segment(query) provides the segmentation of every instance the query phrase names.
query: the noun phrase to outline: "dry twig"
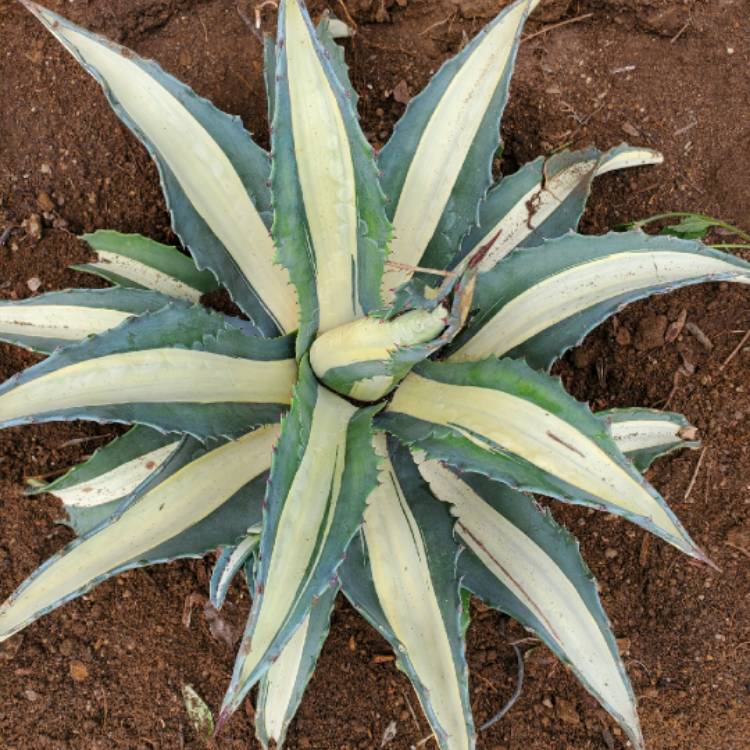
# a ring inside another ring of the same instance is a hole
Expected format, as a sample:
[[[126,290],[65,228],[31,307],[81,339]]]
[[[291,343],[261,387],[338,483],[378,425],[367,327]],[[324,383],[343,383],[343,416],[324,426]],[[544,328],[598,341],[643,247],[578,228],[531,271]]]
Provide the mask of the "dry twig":
[[[576,17],[564,20],[546,27],[521,39],[521,43],[527,42],[533,39],[556,29],[591,18],[594,13],[586,13]]]
[[[750,329],[749,329],[735,348],[720,367],[718,371],[720,373],[727,367],[738,354],[745,345],[750,339]]]
[[[683,500],[687,501],[691,494],[696,482],[707,451],[707,447],[704,447],[701,452],[699,458],[697,462],[690,482]]]
[[[347,23],[355,30],[359,27],[351,15],[344,1],[345,0],[337,0],[345,16]]]

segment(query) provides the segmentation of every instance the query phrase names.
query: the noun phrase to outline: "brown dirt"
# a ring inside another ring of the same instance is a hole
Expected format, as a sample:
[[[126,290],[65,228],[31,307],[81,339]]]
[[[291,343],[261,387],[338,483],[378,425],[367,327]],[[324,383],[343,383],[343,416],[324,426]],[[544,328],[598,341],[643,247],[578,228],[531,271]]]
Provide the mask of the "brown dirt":
[[[682,379],[670,403],[700,426],[707,452],[690,498],[683,499],[699,456],[693,452],[660,462],[649,475],[723,571],[721,575],[698,567],[630,525],[579,509],[557,509],[579,536],[622,645],[640,703],[646,739],[652,750],[745,750],[750,732],[750,481],[747,476],[750,403],[747,348],[721,373],[720,365],[750,325],[747,292],[719,284],[636,304],[617,320],[640,346],[618,345],[612,322],[601,327],[559,367],[569,389],[597,406],[663,405],[672,389],[674,373],[687,360],[696,370]],[[505,126],[505,171],[567,142],[605,147],[626,139],[663,149],[666,165],[600,179],[585,221],[586,231],[601,231],[623,219],[688,208],[722,216],[750,231],[750,39],[746,0],[550,0],[528,30],[590,12],[591,17],[536,38],[522,47]],[[215,707],[230,676],[233,651],[213,638],[200,615],[188,629],[181,624],[182,602],[193,592],[206,592],[208,566],[201,562],[177,564],[126,574],[46,618],[0,647],[0,744],[5,750],[199,748],[181,705],[180,686],[188,681]],[[37,276],[43,291],[92,282],[63,268],[86,254],[69,232],[108,227],[173,240],[154,168],[143,150],[109,111],[98,88],[14,2],[0,0],[0,133],[0,229],[46,211],[40,242],[19,231],[0,252],[0,293],[5,298],[30,294],[26,280]],[[155,58],[225,110],[238,114],[263,143],[267,140],[259,45],[236,9],[252,14],[253,2],[228,0],[48,0],[50,6]],[[396,720],[397,735],[386,747],[405,750],[429,734],[406,679],[390,663],[372,659],[387,652],[386,644],[341,602],[324,652],[289,738],[289,748],[378,748],[387,725]],[[392,91],[418,92],[438,65],[505,3],[501,0],[345,0],[360,32],[347,46],[366,131],[380,145],[403,110]],[[69,538],[50,499],[23,497],[22,478],[59,469],[86,454],[109,429],[72,425],[7,430],[0,435],[0,595],[4,596]],[[540,648],[528,652],[526,692],[507,718],[482,736],[478,746],[487,750],[595,750],[625,746],[620,733],[566,671]],[[513,690],[514,657],[500,631],[500,616],[478,611],[468,637],[474,707],[479,723],[488,718]],[[660,314],[673,322],[684,308],[715,345],[709,353],[688,332],[666,346],[659,340]],[[250,716],[237,715],[217,743],[220,749],[256,747]],[[1,347],[0,379],[31,363],[30,355]],[[238,586],[227,604],[227,619],[239,629],[249,602]],[[342,10],[340,1],[313,2],[314,9]],[[81,436],[92,440],[65,446]]]

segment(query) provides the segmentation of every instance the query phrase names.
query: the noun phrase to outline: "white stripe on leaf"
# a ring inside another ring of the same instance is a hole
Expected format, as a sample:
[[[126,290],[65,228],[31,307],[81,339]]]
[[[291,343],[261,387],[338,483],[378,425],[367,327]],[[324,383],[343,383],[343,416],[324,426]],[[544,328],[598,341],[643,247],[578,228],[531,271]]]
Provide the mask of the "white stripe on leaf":
[[[258,429],[203,455],[155,486],[108,525],[77,542],[38,570],[0,608],[0,641],[4,640],[61,602],[90,588],[103,578],[195,525],[216,510],[243,487],[270,467],[271,449],[279,434],[279,426]]]
[[[253,360],[200,351],[165,348],[113,354],[75,363],[21,384],[0,396],[0,423],[73,408],[136,403],[289,403],[296,370],[295,360]]]

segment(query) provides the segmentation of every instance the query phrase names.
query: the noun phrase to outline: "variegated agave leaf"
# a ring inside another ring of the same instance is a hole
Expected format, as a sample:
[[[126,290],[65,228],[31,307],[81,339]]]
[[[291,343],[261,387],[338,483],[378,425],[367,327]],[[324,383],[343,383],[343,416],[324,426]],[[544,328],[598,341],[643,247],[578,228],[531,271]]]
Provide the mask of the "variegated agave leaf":
[[[514,248],[540,245],[545,239],[554,239],[576,229],[586,205],[594,178],[614,170],[662,163],[664,157],[652,149],[634,148],[623,144],[603,154],[592,148],[576,152],[563,151],[547,159],[540,157],[525,165],[515,173],[503,179],[489,191],[480,208],[478,224],[464,240],[461,252],[453,261],[474,257],[481,249],[485,253],[479,265],[480,272],[489,271]]]
[[[389,200],[388,209],[395,230],[389,260],[402,265],[389,267],[383,278],[383,292],[390,300],[396,289],[408,281],[413,272],[408,267],[445,268],[455,255],[464,237],[475,223],[477,208],[491,182],[492,159],[498,148],[500,119],[507,100],[509,83],[522,28],[528,14],[539,1],[519,0],[506,8],[455,57],[444,64],[421,93],[412,99],[379,158],[383,188]]]
[[[667,236],[652,236],[636,231],[610,234],[603,237],[568,234],[539,246],[519,249],[478,278],[474,298],[477,312],[451,345],[451,362],[472,361],[489,356],[505,356],[525,359],[534,367],[547,368],[568,349],[580,342],[594,327],[632,301],[692,284],[721,280],[750,284],[750,263],[694,241],[686,241]]]
[[[220,722],[226,719],[276,658],[306,617],[314,600],[328,587],[361,520],[367,498],[376,483],[376,458],[371,446],[371,426],[373,414],[381,407],[359,409],[319,384],[305,358],[301,363],[299,377],[290,413],[284,418],[281,438],[275,450],[263,521],[262,538],[255,580],[256,593],[246,631],[239,651],[231,684],[225,697]]]
[[[132,422],[148,425],[165,432],[180,431],[202,438],[239,435],[251,426],[277,421],[289,402],[296,373],[291,337],[269,340],[248,336],[226,316],[174,303],[162,311],[127,321],[116,329],[64,349],[7,381],[0,389],[0,426],[66,419]]]
[[[354,541],[340,574],[343,590],[352,603],[392,645],[400,666],[410,678],[441,747],[451,750],[472,749],[475,738],[468,692],[468,669],[465,660],[459,589],[456,573],[457,546],[453,538],[451,515],[430,494],[407,450],[391,439],[387,451],[385,434],[375,437],[379,453],[384,456],[380,472],[380,482],[367,507],[361,540]]]
[[[81,236],[98,256],[95,262],[72,266],[77,270],[97,275],[118,286],[151,289],[173,298],[194,302],[198,302],[201,296],[218,288],[218,284],[213,274],[207,271],[199,271],[190,258],[182,254],[177,248],[161,244],[140,235],[127,235],[107,229]]]
[[[437,498],[449,504],[456,519],[456,534],[465,547],[458,563],[462,584],[490,605],[501,610],[532,630],[571,667],[581,681],[624,728],[636,747],[643,747],[633,692],[618,653],[616,642],[600,602],[595,582],[579,553],[577,542],[547,514],[538,510],[529,497],[477,475],[465,474],[460,477],[452,470],[434,461],[422,461],[418,468]]]
[[[510,75],[524,22],[539,0],[513,1],[414,98],[383,152],[376,159],[356,120],[357,95],[325,14],[315,31],[301,0],[281,0],[276,43],[266,40],[264,51],[273,154],[261,150],[241,126],[156,66],[26,0],[21,0],[100,83],[116,113],[149,150],[157,164],[176,233],[193,258],[140,236],[101,231],[85,236],[98,258],[82,267],[119,285],[107,290],[77,290],[0,304],[0,339],[52,356],[0,386],[0,427],[41,421],[83,419],[138,425],[61,478],[33,489],[60,497],[79,538],[35,572],[0,608],[0,640],[121,570],[221,550],[210,584],[210,601],[221,608],[234,576],[243,568],[253,594],[253,605],[220,716],[219,728],[258,682],[256,730],[262,744],[281,746],[323,645],[338,587],[388,640],[414,686],[441,750],[473,750],[475,735],[468,694],[461,585],[534,630],[571,668],[640,748],[642,743],[633,696],[593,582],[573,540],[524,491],[604,509],[630,519],[698,559],[706,560],[664,501],[640,475],[659,455],[696,444],[696,431],[679,415],[635,408],[593,414],[542,371],[597,324],[631,300],[708,279],[749,282],[750,264],[697,243],[633,232],[596,238],[574,234],[594,178],[611,170],[660,162],[659,153],[623,145],[603,154],[592,149],[537,159],[488,190]],[[221,283],[251,321],[208,312],[197,303]]]
[[[700,441],[696,439],[698,431],[680,414],[649,409],[613,409],[597,413],[599,417],[609,424],[610,432],[619,449],[626,455],[641,472],[647,470],[656,459],[685,448],[694,449],[700,447]]]
[[[536,371],[519,361],[490,359],[479,362],[454,364],[442,363],[422,363],[405,379],[378,423],[407,443],[425,451],[430,458],[446,461],[456,468],[485,474],[519,489],[545,494],[562,500],[606,510],[635,522],[698,559],[707,560],[658,493],[646,482],[622,454],[610,436],[605,423],[564,391],[559,381]]]
[[[48,355],[56,349],[101,333],[118,326],[132,317],[160,310],[169,304],[170,299],[160,294],[143,290],[127,289],[83,289],[44,294],[19,301],[0,301],[0,340]]]
[[[263,676],[260,682],[255,715],[256,733],[265,749],[274,741],[276,749],[283,746],[287,730],[299,706],[306,687],[312,675],[329,630],[331,614],[339,588],[336,584],[330,587],[313,602],[309,613],[282,651],[280,655]]]
[[[184,438],[180,447],[164,468],[136,490],[104,525],[94,528],[44,564],[0,607],[0,642],[61,604],[85,593],[102,581],[124,570],[185,557],[199,557],[217,546],[237,542],[245,532],[248,523],[260,523],[262,500],[271,459],[271,448],[279,433],[278,426],[260,428],[210,451],[191,438]]]
[[[316,333],[329,331],[381,307],[380,289],[386,245],[390,237],[390,225],[385,216],[385,201],[380,187],[372,149],[362,133],[350,100],[314,31],[306,11],[298,0],[285,0],[280,4],[275,79],[272,185],[275,211],[273,233],[280,255],[297,289],[301,317],[297,348],[300,355],[308,349]]]
[[[161,469],[177,449],[180,443],[180,436],[172,434],[165,434],[147,427],[137,426],[97,451],[89,460],[75,467],[59,478],[48,484],[33,484],[29,494],[50,493],[61,500],[71,526],[80,537],[112,516],[126,498]]]
[[[157,163],[176,232],[201,268],[208,268],[224,283],[239,306],[267,336],[294,331],[298,325],[297,302],[285,270],[274,262],[275,250],[269,234],[271,199],[268,183],[270,168],[269,156],[254,143],[237,118],[226,115],[163,70],[156,63],[142,59],[127,50],[85,30],[29,0],[21,0],[81,64],[100,82],[115,113],[145,145]]]

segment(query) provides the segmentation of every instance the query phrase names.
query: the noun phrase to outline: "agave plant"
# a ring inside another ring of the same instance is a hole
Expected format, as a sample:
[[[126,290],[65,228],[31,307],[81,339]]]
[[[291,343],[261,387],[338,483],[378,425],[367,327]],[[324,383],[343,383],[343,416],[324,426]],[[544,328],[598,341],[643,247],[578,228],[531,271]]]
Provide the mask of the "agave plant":
[[[244,569],[254,601],[218,724],[222,725],[257,683],[256,730],[263,745],[282,744],[326,635],[338,591],[389,641],[418,695],[441,749],[461,750],[475,746],[462,627],[462,589],[520,621],[560,657],[641,748],[642,741],[633,694],[593,580],[571,535],[536,505],[531,492],[621,515],[701,561],[708,560],[641,473],[658,455],[694,444],[695,430],[679,415],[639,409],[592,413],[547,373],[553,362],[603,320],[632,300],[705,280],[750,281],[750,264],[695,242],[633,231],[597,237],[575,233],[593,178],[614,169],[658,163],[662,157],[645,147],[565,152],[536,160],[493,185],[492,164],[522,26],[536,2],[520,0],[509,5],[413,99],[387,145],[377,155],[363,137],[356,115],[356,96],[325,17],[315,30],[300,0],[280,4],[277,39],[264,47],[273,146],[270,155],[253,142],[238,120],[222,113],[158,67],[26,0],[24,4],[101,84],[113,109],[150,151],[158,167],[175,232],[191,255],[141,238],[104,230],[85,237],[98,259],[80,268],[114,281],[114,288],[60,292],[0,305],[0,334],[4,340],[51,355],[0,386],[1,426],[76,419],[133,424],[133,429],[55,482],[32,489],[61,497],[78,538],[31,575],[0,609],[0,640],[122,570],[221,551],[211,583],[211,601],[219,608],[235,575]],[[200,306],[200,297],[222,284],[245,316],[221,315]]]

